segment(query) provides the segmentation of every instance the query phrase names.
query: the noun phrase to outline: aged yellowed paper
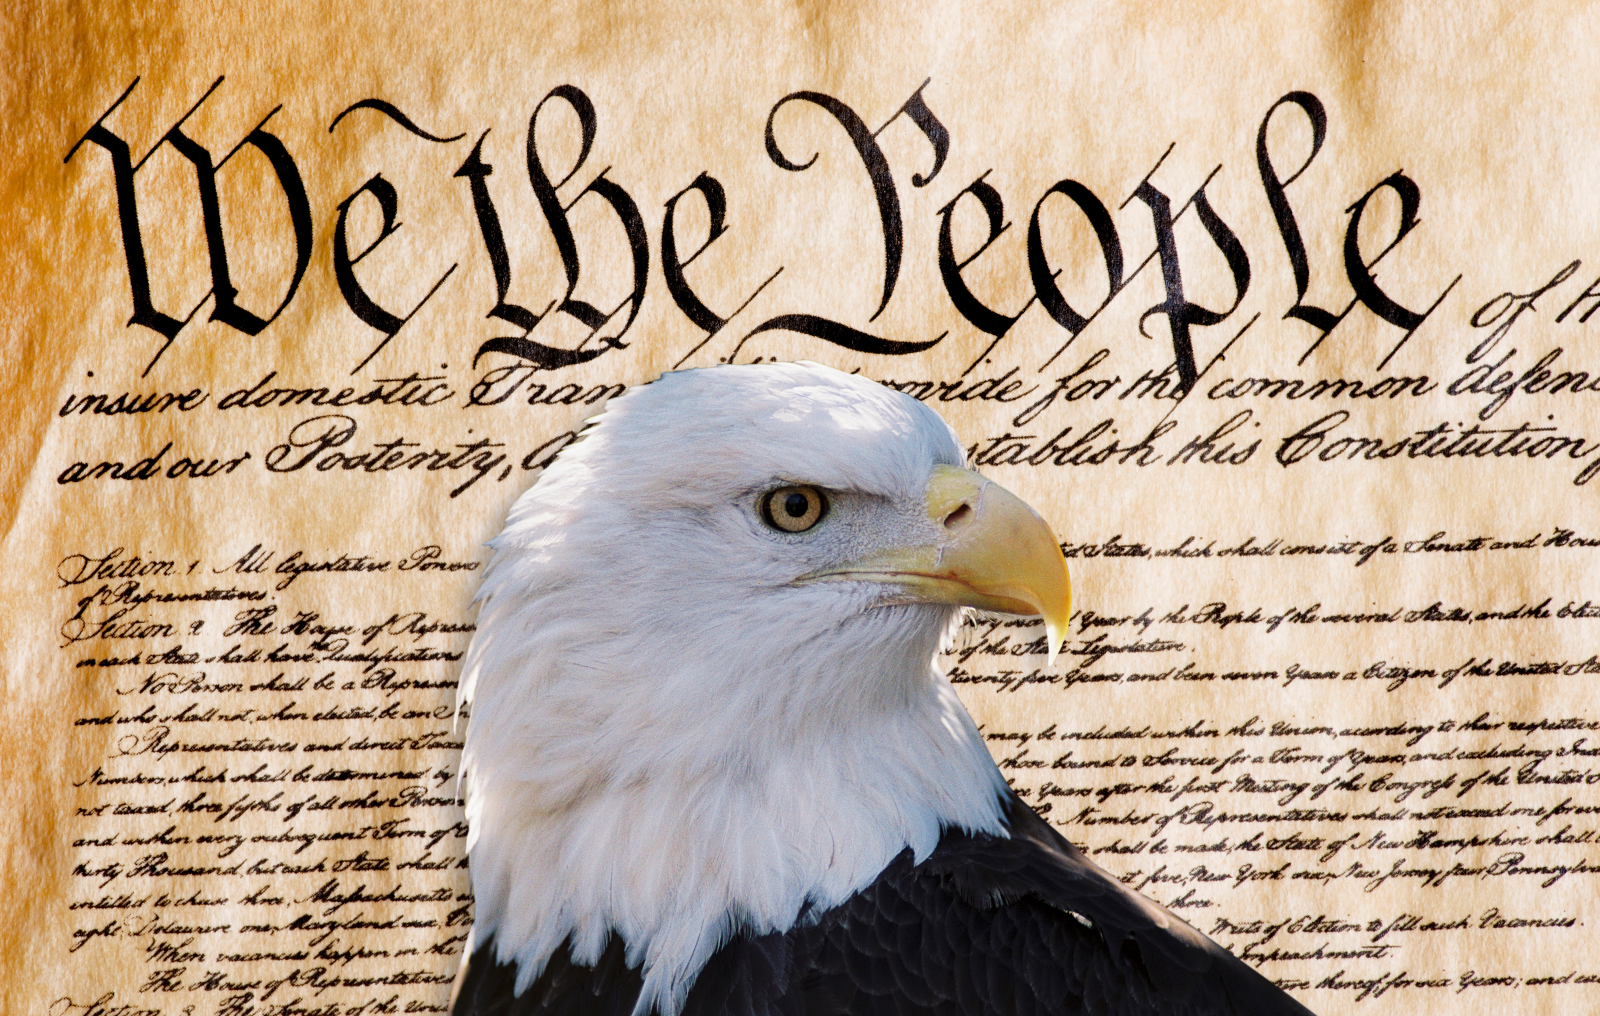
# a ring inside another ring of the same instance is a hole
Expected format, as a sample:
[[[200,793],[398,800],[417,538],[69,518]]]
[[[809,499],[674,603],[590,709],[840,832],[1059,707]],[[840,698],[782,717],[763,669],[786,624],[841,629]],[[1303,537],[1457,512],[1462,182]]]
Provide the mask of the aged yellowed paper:
[[[946,664],[1017,790],[1108,870],[1172,908],[1320,1012],[1569,1012],[1600,1005],[1594,913],[1600,738],[1600,223],[1597,17],[1583,4],[849,4],[441,6],[24,4],[3,21],[5,449],[0,465],[6,918],[0,938],[7,1011],[67,1016],[442,1012],[471,920],[453,697],[482,563],[511,503],[608,399],[669,369],[806,358],[862,373],[929,403],[957,428],[975,466],[1040,508],[1064,544],[1076,585],[1073,633],[1053,668],[1036,625],[995,615],[968,627]]]

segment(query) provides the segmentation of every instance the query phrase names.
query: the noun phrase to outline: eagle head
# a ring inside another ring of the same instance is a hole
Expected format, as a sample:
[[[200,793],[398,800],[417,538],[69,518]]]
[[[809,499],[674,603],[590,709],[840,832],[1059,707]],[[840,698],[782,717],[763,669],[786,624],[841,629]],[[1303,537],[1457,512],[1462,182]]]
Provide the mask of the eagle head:
[[[471,706],[463,761],[477,942],[493,936],[500,959],[518,963],[520,991],[564,942],[576,963],[593,963],[616,935],[645,977],[640,1011],[675,1012],[700,966],[732,933],[782,931],[855,893],[906,848],[924,858],[946,827],[1005,834],[1001,802],[1007,786],[935,658],[966,606],[1044,616],[1052,659],[1070,615],[1067,568],[1050,528],[1017,497],[967,469],[954,432],[925,404],[866,379],[814,364],[769,364],[671,372],[616,399],[513,506],[481,585],[477,630],[462,673],[461,702]]]

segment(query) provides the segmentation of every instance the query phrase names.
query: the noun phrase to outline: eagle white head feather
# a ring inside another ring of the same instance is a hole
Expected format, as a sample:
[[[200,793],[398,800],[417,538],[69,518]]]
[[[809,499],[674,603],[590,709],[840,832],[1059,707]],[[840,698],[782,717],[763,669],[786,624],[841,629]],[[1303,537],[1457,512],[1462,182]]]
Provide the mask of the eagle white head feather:
[[[677,1013],[698,970],[732,933],[782,931],[860,890],[908,846],[920,861],[948,827],[1006,836],[1001,816],[1005,784],[979,732],[933,660],[966,604],[1047,615],[1053,648],[1066,621],[1066,568],[1048,528],[1014,496],[968,472],[954,432],[927,406],[868,380],[811,363],[711,368],[668,374],[617,399],[513,506],[481,585],[479,623],[462,672],[461,700],[471,705],[463,764],[477,943],[493,936],[500,961],[516,961],[520,993],[565,942],[575,963],[594,964],[614,933],[645,978],[636,1013]],[[790,487],[820,495],[825,515],[804,532],[786,532],[772,516],[771,492]],[[1038,563],[1023,583],[992,559],[1022,547]]]

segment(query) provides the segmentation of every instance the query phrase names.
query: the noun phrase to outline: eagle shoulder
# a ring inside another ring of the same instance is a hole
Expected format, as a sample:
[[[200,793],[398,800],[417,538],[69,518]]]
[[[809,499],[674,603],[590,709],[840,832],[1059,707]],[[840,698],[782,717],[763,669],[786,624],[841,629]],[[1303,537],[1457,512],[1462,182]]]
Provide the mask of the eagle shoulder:
[[[1254,970],[1168,912],[1109,877],[1014,796],[1006,809],[1011,838],[947,830],[933,854],[917,864],[907,849],[866,887],[829,911],[806,913],[788,932],[733,937],[701,969],[685,1002],[682,1016],[889,1016],[900,1013],[987,1014],[1036,1014],[1310,1016],[1307,1010]],[[492,941],[476,949],[455,1005],[455,1016],[527,1016],[632,1013],[642,982],[638,970],[626,966],[624,944],[614,937],[596,967],[576,967],[563,947],[521,997],[512,994],[517,968],[495,962]]]

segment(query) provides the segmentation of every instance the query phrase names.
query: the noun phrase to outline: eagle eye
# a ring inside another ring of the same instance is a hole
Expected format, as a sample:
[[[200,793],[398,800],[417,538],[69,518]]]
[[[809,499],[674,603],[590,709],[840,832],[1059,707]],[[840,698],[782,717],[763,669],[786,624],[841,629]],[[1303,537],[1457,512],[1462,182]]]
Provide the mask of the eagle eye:
[[[785,486],[770,491],[763,495],[760,501],[760,513],[764,522],[774,529],[790,533],[804,532],[815,526],[828,511],[828,502],[822,491],[813,486]]]

